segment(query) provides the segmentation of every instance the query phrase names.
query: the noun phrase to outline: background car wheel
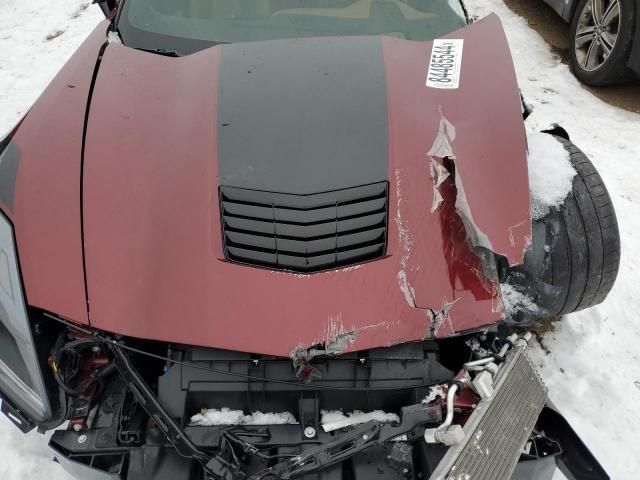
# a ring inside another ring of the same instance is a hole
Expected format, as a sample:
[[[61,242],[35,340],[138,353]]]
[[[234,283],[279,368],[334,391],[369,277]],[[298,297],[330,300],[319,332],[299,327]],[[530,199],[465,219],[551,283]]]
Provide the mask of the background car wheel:
[[[572,313],[601,303],[612,289],[618,272],[620,257],[620,240],[617,220],[610,196],[600,176],[587,156],[568,140],[555,136],[564,146],[577,173],[573,181],[572,190],[559,208],[554,208],[543,218],[534,222],[532,244],[525,256],[525,264],[511,269],[502,269],[502,281],[510,284],[518,291],[528,296],[539,309],[533,312],[519,311],[512,320],[522,324],[532,324],[542,319]]]
[[[631,71],[626,67],[632,45],[637,5],[635,0],[581,0],[573,16],[570,32],[570,64],[575,75],[584,83],[594,86],[601,86],[621,83],[633,78]]]

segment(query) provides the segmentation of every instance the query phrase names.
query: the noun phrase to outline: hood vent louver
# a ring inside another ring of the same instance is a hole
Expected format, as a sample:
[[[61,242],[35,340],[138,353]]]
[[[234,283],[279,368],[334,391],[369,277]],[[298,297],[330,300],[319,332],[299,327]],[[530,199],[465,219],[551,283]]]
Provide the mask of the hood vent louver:
[[[234,262],[271,268],[309,273],[353,264],[382,257],[386,252],[388,204],[388,182],[380,182],[375,184],[323,193],[307,195],[283,194],[221,186],[220,191],[224,252],[227,259]]]

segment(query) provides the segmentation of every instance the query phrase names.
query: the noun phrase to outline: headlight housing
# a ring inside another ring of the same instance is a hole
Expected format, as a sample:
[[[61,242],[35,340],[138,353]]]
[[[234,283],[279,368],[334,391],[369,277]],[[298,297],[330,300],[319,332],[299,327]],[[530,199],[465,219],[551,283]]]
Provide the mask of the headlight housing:
[[[17,408],[34,422],[44,422],[51,417],[51,408],[47,395],[27,313],[22,287],[12,225],[0,211],[0,392]]]

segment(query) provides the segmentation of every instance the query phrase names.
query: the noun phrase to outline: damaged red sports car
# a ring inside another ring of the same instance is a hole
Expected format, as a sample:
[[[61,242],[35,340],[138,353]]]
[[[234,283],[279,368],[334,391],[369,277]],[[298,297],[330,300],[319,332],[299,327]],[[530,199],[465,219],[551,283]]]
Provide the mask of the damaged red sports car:
[[[538,133],[524,127],[529,110],[520,95],[505,35],[495,14],[472,23],[457,0],[119,0],[100,2],[106,15],[0,147],[0,391],[3,412],[23,431],[57,429],[49,442],[58,463],[78,479],[122,480],[349,479],[550,479],[557,467],[574,479],[607,479],[607,474],[547,398],[545,387],[526,357],[530,326],[603,302],[616,280],[620,254],[618,227],[609,195],[594,167],[559,125]],[[551,142],[546,161],[567,163],[567,190],[557,202],[540,203],[534,185],[537,144]]]

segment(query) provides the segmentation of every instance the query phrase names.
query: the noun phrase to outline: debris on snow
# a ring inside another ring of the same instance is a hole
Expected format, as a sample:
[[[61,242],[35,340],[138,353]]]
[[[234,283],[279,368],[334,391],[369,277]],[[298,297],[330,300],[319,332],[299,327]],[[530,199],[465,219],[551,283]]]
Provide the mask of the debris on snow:
[[[273,413],[254,412],[246,416],[242,410],[232,410],[228,408],[222,408],[220,409],[204,409],[198,414],[192,416],[190,424],[192,426],[242,425],[273,425],[294,424],[298,423],[293,415],[289,412]]]
[[[508,283],[503,283],[501,286],[502,298],[505,314],[507,317],[511,317],[521,311],[533,313],[537,312],[539,308],[530,297],[523,293],[518,291],[515,287]]]
[[[47,40],[45,41],[51,41],[59,37],[64,34],[65,31],[63,30],[55,30],[47,35],[45,39]]]
[[[566,197],[572,189],[572,183],[576,173],[569,159],[569,154],[561,143],[550,134],[539,132],[528,132],[527,137],[529,153],[528,158],[528,166],[531,202],[531,214],[533,219],[537,220],[543,217],[553,208],[561,206]]]

